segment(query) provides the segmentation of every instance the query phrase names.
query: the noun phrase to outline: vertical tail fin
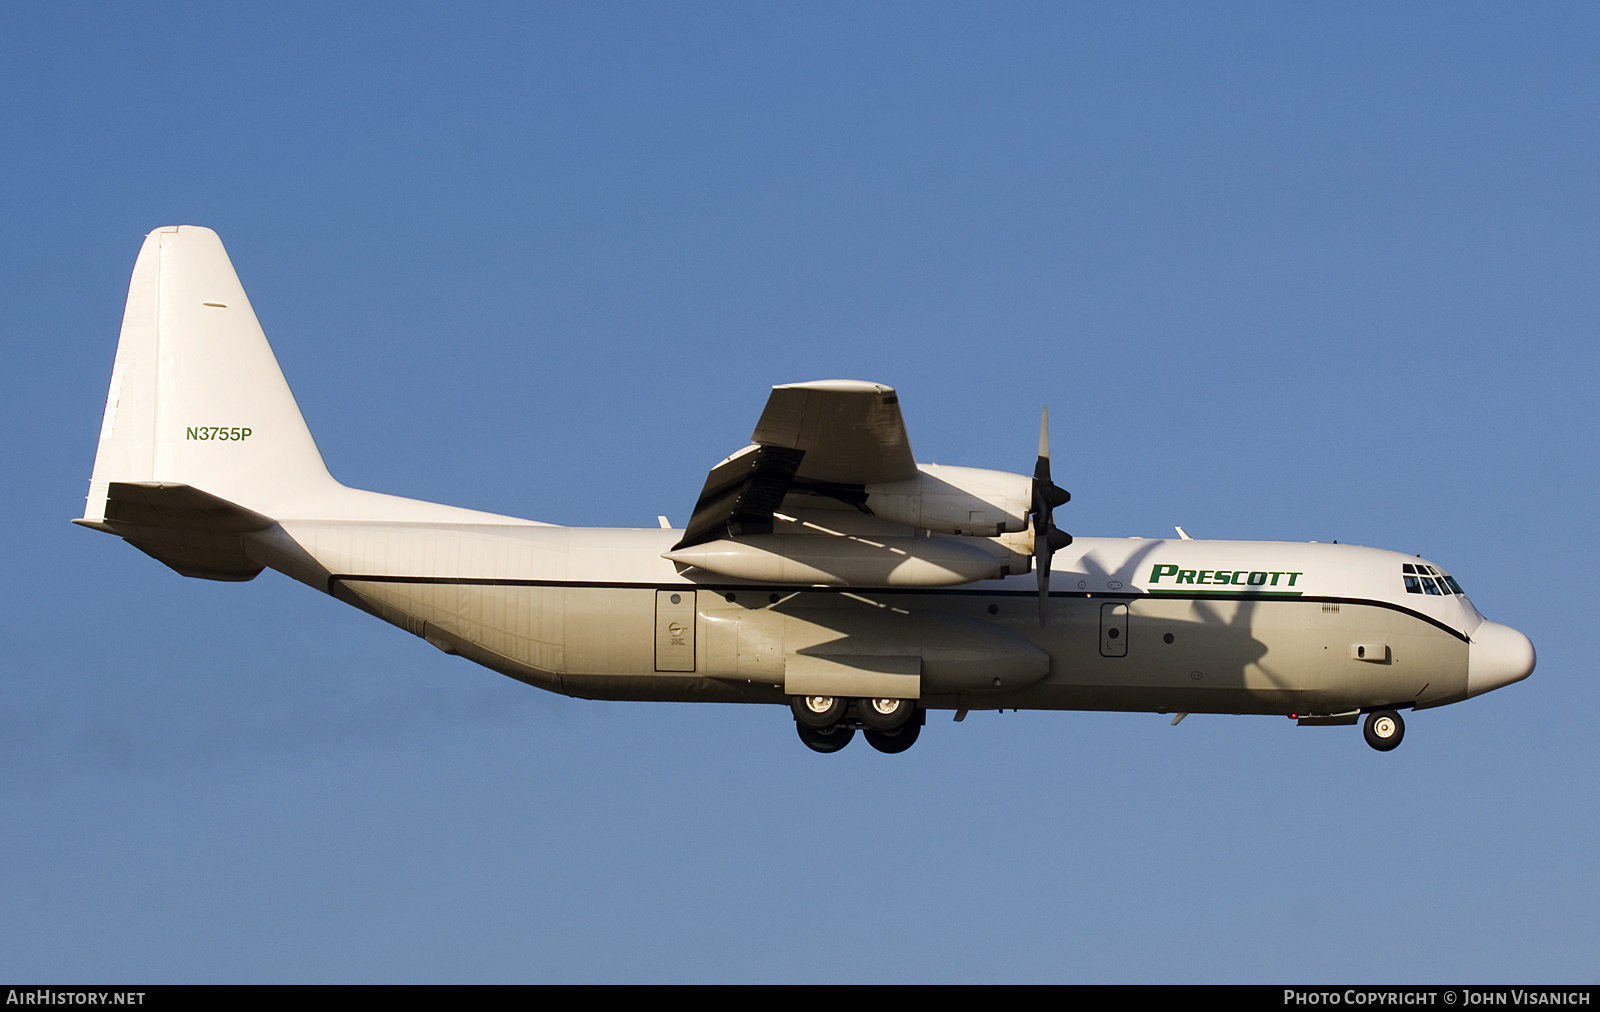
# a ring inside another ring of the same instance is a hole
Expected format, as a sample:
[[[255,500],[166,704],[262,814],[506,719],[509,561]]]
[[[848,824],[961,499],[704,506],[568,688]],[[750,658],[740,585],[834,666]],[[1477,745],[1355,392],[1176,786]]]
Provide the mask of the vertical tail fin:
[[[191,225],[161,228],[147,236],[133,271],[84,517],[86,521],[104,521],[110,484],[164,482],[189,486],[271,516],[339,488],[329,474],[219,237],[209,229]]]

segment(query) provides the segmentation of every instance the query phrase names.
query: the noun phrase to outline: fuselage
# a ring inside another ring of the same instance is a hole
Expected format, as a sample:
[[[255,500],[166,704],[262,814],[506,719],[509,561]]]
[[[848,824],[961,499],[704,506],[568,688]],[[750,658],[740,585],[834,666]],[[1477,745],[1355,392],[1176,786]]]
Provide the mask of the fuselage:
[[[280,520],[279,529],[252,536],[245,549],[253,557],[426,638],[435,645],[542,688],[577,696],[618,699],[783,702],[786,667],[797,656],[920,656],[923,708],[1034,708],[1329,715],[1374,707],[1428,707],[1453,702],[1527,675],[1533,650],[1522,635],[1486,620],[1431,562],[1393,552],[1339,544],[1083,538],[1056,556],[1046,624],[1040,625],[1033,579],[1024,575],[949,588],[871,590],[762,584],[716,577],[662,559],[682,532],[660,529],[603,529],[504,524],[377,523]]]

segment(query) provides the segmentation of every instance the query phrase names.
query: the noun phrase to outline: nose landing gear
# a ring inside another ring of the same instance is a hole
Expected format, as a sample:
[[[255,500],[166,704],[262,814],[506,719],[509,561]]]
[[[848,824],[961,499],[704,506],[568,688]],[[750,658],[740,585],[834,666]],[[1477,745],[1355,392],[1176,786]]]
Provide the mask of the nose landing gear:
[[[1377,710],[1368,714],[1363,729],[1364,738],[1369,746],[1378,751],[1389,751],[1399,746],[1404,736],[1404,723],[1398,712],[1391,710]]]

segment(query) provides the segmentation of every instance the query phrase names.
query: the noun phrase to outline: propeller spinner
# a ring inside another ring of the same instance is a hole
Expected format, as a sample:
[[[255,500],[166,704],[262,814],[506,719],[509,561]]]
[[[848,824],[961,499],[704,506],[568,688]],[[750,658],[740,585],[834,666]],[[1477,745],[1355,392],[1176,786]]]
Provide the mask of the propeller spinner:
[[[1038,453],[1032,484],[1032,508],[1035,564],[1039,591],[1039,611],[1041,627],[1046,624],[1051,559],[1055,551],[1068,546],[1073,542],[1071,535],[1054,527],[1053,509],[1070,501],[1070,493],[1056,485],[1051,481],[1048,421],[1048,407],[1042,413]]]

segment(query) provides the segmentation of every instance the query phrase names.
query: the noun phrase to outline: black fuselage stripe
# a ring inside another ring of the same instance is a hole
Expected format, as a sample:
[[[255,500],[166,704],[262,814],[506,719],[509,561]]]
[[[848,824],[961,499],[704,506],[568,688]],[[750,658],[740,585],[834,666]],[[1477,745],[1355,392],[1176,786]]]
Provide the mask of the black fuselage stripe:
[[[749,592],[754,593],[864,593],[927,596],[1037,598],[1037,591],[951,588],[879,588],[792,586],[737,584],[666,584],[641,582],[549,580],[452,577],[336,574],[328,578],[328,592],[332,594],[335,583],[346,582],[439,585],[664,590],[704,589],[723,593]],[[1389,601],[1331,596],[1269,596],[1246,593],[1210,593],[1149,595],[1122,592],[1050,591],[1050,598],[1103,598],[1115,600],[1221,600],[1267,602],[1297,602],[1367,606],[1398,612],[1427,623],[1469,644],[1469,635],[1437,619]]]

